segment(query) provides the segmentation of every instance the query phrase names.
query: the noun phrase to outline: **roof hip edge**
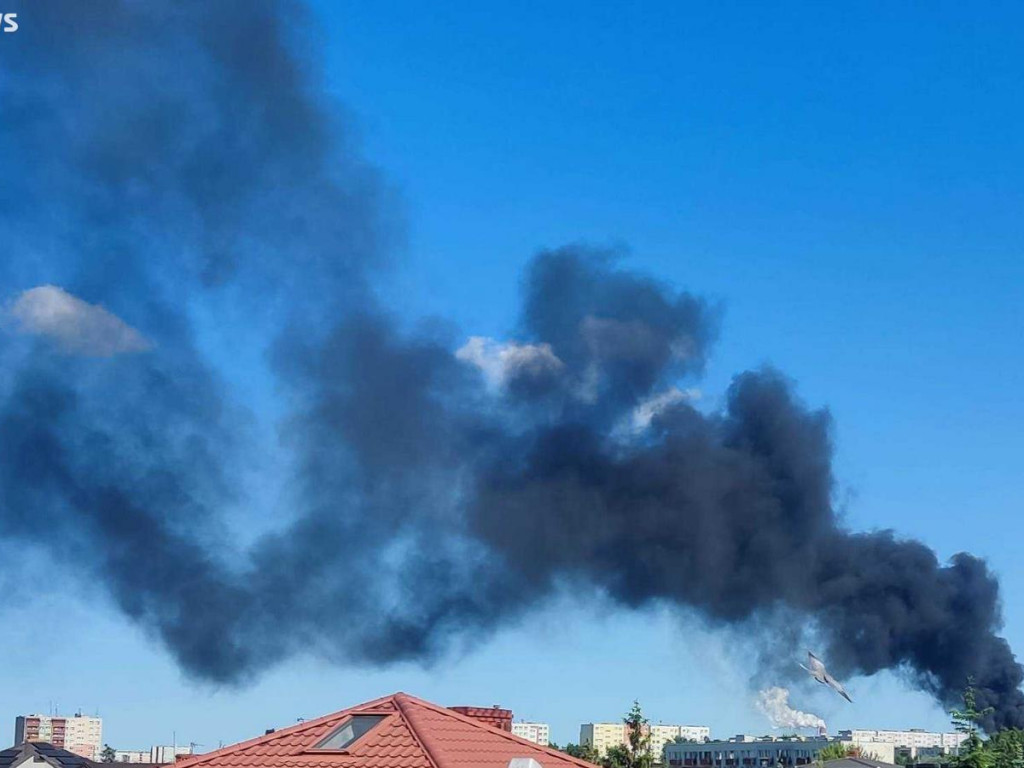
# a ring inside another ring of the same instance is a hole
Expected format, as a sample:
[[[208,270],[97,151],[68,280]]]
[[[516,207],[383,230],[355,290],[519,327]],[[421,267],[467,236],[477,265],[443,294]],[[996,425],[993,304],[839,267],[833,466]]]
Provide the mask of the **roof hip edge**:
[[[420,736],[408,715],[405,708],[407,698],[415,698],[410,697],[406,694],[400,692],[395,694],[393,698],[399,714],[408,728],[410,733],[415,741],[421,748],[429,761],[434,768],[442,768],[436,757],[424,741]]]

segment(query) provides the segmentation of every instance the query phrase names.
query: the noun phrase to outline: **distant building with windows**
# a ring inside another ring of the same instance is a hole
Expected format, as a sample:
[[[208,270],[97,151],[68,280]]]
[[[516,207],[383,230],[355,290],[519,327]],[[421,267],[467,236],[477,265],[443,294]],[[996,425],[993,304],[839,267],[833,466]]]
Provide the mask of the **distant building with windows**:
[[[651,724],[649,727],[651,751],[656,761],[661,762],[664,748],[668,744],[678,741],[702,743],[710,739],[710,728],[706,726]]]
[[[887,744],[893,746],[896,755],[914,759],[923,758],[932,758],[955,754],[967,735],[956,732],[933,732],[922,729],[894,730],[864,729],[839,730],[838,738],[859,746],[863,744]]]
[[[513,722],[511,726],[511,732],[515,735],[542,746],[548,746],[550,742],[550,732],[549,725],[545,723],[521,721],[519,722]]]
[[[627,726],[621,721],[611,723],[585,723],[580,726],[580,744],[594,748],[600,757],[605,756],[610,748],[628,744]],[[710,738],[710,728],[705,726],[651,724],[647,728],[647,734],[650,738],[651,752],[656,760],[660,762],[664,746],[678,739],[691,742],[703,742]]]
[[[150,753],[148,750],[124,750],[118,749],[114,751],[114,762],[122,763],[139,764],[150,763],[149,757]]]
[[[670,743],[665,746],[664,754],[667,766],[690,768],[788,768],[816,763],[821,750],[833,742],[853,746],[851,742],[841,738],[832,740],[824,736],[808,738],[798,736],[773,738],[768,737],[737,736],[726,741],[711,741],[704,743]],[[889,764],[895,763],[894,745],[865,741],[855,746],[860,747],[865,758]]]
[[[114,750],[114,762],[134,764],[165,764],[172,763],[181,758],[193,755],[194,751],[191,745],[155,745],[147,750]]]
[[[45,715],[22,715],[16,717],[15,728],[15,746],[30,742],[46,742],[59,749],[63,749],[91,760],[100,761],[102,749],[102,719],[98,717],[88,717],[79,713],[69,717]]]
[[[589,723],[581,724],[579,741],[580,745],[592,747],[600,758],[605,756],[612,747],[626,743],[625,725],[621,722],[615,723]]]

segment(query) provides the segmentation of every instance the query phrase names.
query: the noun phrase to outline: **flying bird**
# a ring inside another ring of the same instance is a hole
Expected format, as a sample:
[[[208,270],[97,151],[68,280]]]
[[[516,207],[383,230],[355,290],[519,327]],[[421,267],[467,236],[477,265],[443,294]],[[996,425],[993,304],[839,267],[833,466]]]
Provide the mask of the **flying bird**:
[[[830,687],[852,704],[852,700],[842,684],[830,675],[825,667],[824,663],[817,657],[812,652],[808,651],[808,666],[799,665],[804,669],[817,681]]]

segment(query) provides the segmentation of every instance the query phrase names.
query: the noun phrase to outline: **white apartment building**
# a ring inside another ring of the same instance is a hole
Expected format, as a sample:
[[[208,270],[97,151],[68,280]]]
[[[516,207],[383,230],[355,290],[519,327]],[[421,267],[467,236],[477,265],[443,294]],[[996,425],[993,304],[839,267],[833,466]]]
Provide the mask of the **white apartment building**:
[[[193,754],[193,747],[186,745],[155,745],[147,750],[114,750],[114,762],[135,764],[142,763],[146,764],[155,763],[165,764],[175,762],[177,758]]]
[[[121,763],[126,763],[137,764],[150,762],[149,757],[151,753],[147,750],[121,750],[119,749],[114,751],[114,762]]]
[[[687,741],[702,742],[710,738],[710,728],[706,726],[653,724],[648,726],[652,753],[656,761],[660,762],[665,745],[671,743],[679,738]],[[602,758],[608,750],[616,746],[628,744],[627,728],[622,721],[614,723],[592,723],[582,724],[580,728],[580,744],[593,747]]]
[[[545,747],[549,744],[549,725],[545,723],[521,721],[512,723],[512,733],[515,735]]]
[[[838,735],[840,739],[857,744],[868,742],[890,744],[897,748],[916,749],[942,749],[951,751],[957,749],[967,735],[955,732],[931,732],[920,729],[898,730],[857,729],[839,731]]]
[[[29,741],[43,741],[95,761],[101,760],[102,744],[102,719],[98,717],[89,717],[78,714],[70,717],[43,715],[24,715],[16,717],[15,730],[15,746]]]
[[[170,763],[175,762],[178,758],[191,755],[195,752],[191,745],[157,745],[150,748],[150,762],[157,763]]]

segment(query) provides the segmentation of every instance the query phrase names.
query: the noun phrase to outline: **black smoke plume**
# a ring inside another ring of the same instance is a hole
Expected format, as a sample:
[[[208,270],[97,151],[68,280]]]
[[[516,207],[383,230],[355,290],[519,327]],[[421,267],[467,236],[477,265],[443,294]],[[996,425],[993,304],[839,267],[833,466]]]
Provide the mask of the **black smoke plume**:
[[[401,237],[391,193],[360,155],[346,117],[321,99],[303,6],[268,0],[198,2],[36,0],[16,5],[21,29],[0,47],[0,153],[6,160],[0,194],[1,285],[7,304],[0,343],[0,545],[27,543],[96,573],[119,608],[165,645],[188,674],[216,682],[240,682],[293,653],[312,653],[353,664],[428,659],[523,615],[568,584],[594,585],[625,608],[668,603],[728,627],[796,616],[817,628],[831,664],[842,673],[900,670],[944,704],[955,701],[968,675],[975,677],[980,705],[995,707],[985,727],[1023,726],[1022,669],[1001,637],[998,584],[981,559],[961,553],[944,565],[924,544],[885,532],[856,534],[843,528],[834,508],[829,415],[801,404],[785,376],[769,368],[737,375],[720,412],[707,412],[680,386],[698,379],[716,336],[718,309],[695,296],[619,268],[615,254],[574,246],[538,254],[525,272],[523,310],[511,342],[465,339],[439,322],[409,332],[375,297],[374,287]],[[43,284],[105,309],[146,337],[147,347],[112,356],[72,354],[58,342],[66,327],[25,321],[16,298]],[[244,471],[261,451],[259,422],[273,418],[290,463],[289,504],[250,548],[229,548],[227,511],[253,502]],[[274,381],[274,407],[255,412],[243,385],[200,342],[205,329],[247,318],[243,341],[264,345],[253,375]]]

